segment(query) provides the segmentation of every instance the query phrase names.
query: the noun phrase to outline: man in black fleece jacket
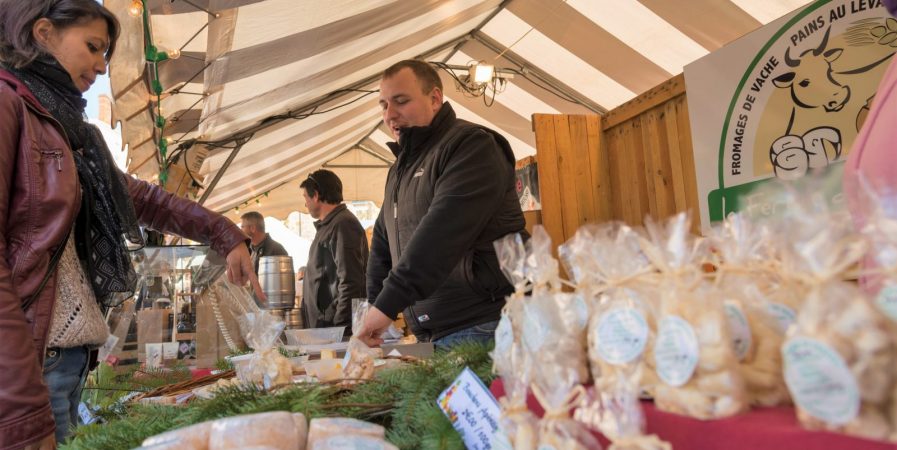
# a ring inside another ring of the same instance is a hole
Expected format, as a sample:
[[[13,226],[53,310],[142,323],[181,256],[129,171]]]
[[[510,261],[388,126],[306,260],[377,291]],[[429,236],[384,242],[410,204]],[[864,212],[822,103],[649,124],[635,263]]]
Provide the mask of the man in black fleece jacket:
[[[514,155],[506,139],[492,130],[457,118],[450,104],[443,101],[442,84],[435,69],[426,62],[407,60],[395,64],[386,70],[381,78],[379,102],[383,110],[383,119],[398,142],[388,144],[397,157],[387,177],[383,206],[374,228],[367,274],[367,293],[374,306],[356,335],[372,346],[381,343],[380,335],[401,310],[419,341],[433,341],[437,346],[449,346],[463,339],[491,340],[506,297],[513,289],[501,272],[492,242],[510,233],[523,232],[525,224],[514,186]]]
[[[300,184],[307,209],[315,222],[316,233],[310,248],[303,284],[303,298],[301,310],[305,328],[321,328],[339,326],[346,326],[346,336],[351,334],[352,317],[351,306],[352,299],[365,297],[365,268],[368,258],[368,245],[364,229],[356,217],[343,203],[343,191],[342,182],[335,173],[325,169],[321,169],[312,173]]]

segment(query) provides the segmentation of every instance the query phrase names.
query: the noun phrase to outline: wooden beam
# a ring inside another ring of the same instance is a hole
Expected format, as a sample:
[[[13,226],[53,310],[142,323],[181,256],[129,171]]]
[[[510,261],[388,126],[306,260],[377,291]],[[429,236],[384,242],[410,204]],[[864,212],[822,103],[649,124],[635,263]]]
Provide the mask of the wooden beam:
[[[634,99],[615,108],[604,115],[604,120],[603,129],[607,130],[635,117],[680,95],[686,94],[684,74],[679,74],[642,94]]]

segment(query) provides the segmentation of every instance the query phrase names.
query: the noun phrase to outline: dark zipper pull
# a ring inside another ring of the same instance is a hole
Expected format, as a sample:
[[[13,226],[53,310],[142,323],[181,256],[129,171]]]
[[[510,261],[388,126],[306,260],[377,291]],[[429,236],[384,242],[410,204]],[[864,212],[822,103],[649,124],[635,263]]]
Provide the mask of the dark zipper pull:
[[[63,155],[61,150],[57,150],[40,150],[41,157],[46,156],[55,159],[57,167],[57,171],[60,172],[62,171],[62,167],[61,160]]]

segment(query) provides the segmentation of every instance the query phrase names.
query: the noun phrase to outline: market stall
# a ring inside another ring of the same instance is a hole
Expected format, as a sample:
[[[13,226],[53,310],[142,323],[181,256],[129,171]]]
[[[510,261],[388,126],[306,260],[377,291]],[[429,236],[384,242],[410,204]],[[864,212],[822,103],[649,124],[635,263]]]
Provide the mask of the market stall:
[[[827,173],[836,173],[856,130],[821,139],[816,153],[807,150],[813,139],[777,141],[814,126],[843,129],[824,114],[802,116],[792,131],[796,111],[787,79],[771,79],[795,67],[792,55],[829,54],[852,43],[869,47],[843,57],[851,65],[821,72],[833,77],[891,53],[890,23],[879,4],[823,0],[808,5],[799,1],[761,20],[748,2],[696,2],[676,11],[657,2],[621,2],[620,14],[642,12],[646,24],[673,20],[692,43],[673,40],[677,33],[651,35],[677,50],[665,56],[582,2],[559,2],[544,21],[537,2],[446,2],[435,13],[419,2],[370,34],[389,31],[399,37],[358,56],[353,32],[389,10],[346,8],[341,19],[292,34],[285,18],[256,40],[250,36],[266,24],[239,17],[270,17],[282,4],[233,1],[234,10],[197,11],[180,4],[144,3],[157,17],[143,15],[142,32],[155,27],[160,36],[183,36],[177,26],[199,16],[209,21],[197,32],[215,45],[183,44],[197,58],[189,64],[143,55],[150,47],[129,43],[162,85],[135,83],[146,71],[117,80],[116,98],[133,150],[132,171],[145,178],[175,173],[181,183],[198,172],[205,176],[201,199],[222,213],[257,198],[289,203],[291,182],[317,166],[378,171],[391,160],[371,92],[387,59],[419,55],[449,64],[489,58],[520,67],[519,82],[498,93],[508,80],[495,76],[492,99],[471,94],[450,67],[443,76],[447,85],[458,82],[452,101],[462,116],[503,131],[524,160],[518,168],[537,165],[520,183],[520,192],[537,192],[541,213],[527,216],[534,237],[526,247],[517,235],[495,243],[506,275],[517,287],[507,304],[493,350],[472,346],[422,359],[356,346],[341,357],[328,347],[310,362],[306,351],[277,344],[282,324],[223,282],[205,286],[240,325],[209,321],[223,372],[187,381],[177,364],[162,368],[154,392],[131,381],[119,387],[97,378],[94,387],[137,391],[140,398],[108,400],[93,412],[108,423],[81,429],[73,448],[229,448],[224,436],[240,435],[239,446],[312,447],[325,417],[355,418],[381,448],[596,448],[656,450],[671,448],[804,448],[824,450],[894,448],[897,431],[897,339],[894,310],[894,219],[885,207],[862,234],[850,229],[850,220],[806,193],[829,191],[811,183],[786,192],[765,190],[781,169],[777,155],[824,155]],[[558,60],[591,75],[586,82],[554,67],[542,69],[526,60],[546,53],[545,36],[572,50]],[[456,411],[449,401],[464,376],[471,387],[468,365],[499,399],[461,389],[479,409]],[[709,17],[752,18],[734,36],[702,17],[707,33],[683,17],[703,9]],[[599,36],[613,57],[597,61],[594,52],[566,37],[554,16],[565,19],[573,35]],[[307,55],[289,47],[291,41],[338,32]],[[884,276],[886,290],[869,293],[856,289],[857,276]],[[202,87],[202,107],[186,105],[181,91]],[[873,273],[855,269],[864,258],[878,260],[883,269]],[[322,54],[349,65],[316,71]],[[275,52],[288,53],[289,71],[265,59]],[[156,156],[172,139],[183,159]],[[252,83],[271,76],[272,90],[257,94]],[[185,122],[165,125],[162,103]],[[747,193],[767,198],[754,208],[737,195]],[[766,215],[777,203],[793,206],[771,220]],[[471,41],[444,38],[473,28]],[[860,128],[861,111],[851,110],[850,125]],[[414,22],[425,15],[437,25],[428,29]],[[709,225],[738,210],[714,233]],[[722,45],[760,25],[766,25],[729,46]],[[614,67],[613,60],[643,69],[637,72]],[[196,64],[201,83],[185,77]],[[868,95],[868,80],[851,85]],[[285,73],[311,72],[296,82]],[[275,422],[285,434],[265,433]],[[758,124],[746,144],[746,126]],[[238,333],[246,346],[230,342]]]

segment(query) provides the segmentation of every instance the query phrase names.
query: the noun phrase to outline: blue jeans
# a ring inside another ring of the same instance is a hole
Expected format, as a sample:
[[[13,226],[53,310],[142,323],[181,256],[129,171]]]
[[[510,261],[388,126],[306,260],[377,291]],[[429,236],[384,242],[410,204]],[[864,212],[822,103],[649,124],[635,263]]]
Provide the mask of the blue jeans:
[[[56,423],[56,439],[59,444],[63,443],[70,435],[79,422],[78,408],[81,401],[81,393],[86,379],[89,353],[88,349],[84,346],[71,348],[48,348],[43,369],[44,378],[49,390],[51,407]]]
[[[432,341],[436,349],[446,350],[459,343],[465,341],[476,341],[484,344],[494,340],[495,330],[498,324],[498,320],[496,320],[460,330]]]

